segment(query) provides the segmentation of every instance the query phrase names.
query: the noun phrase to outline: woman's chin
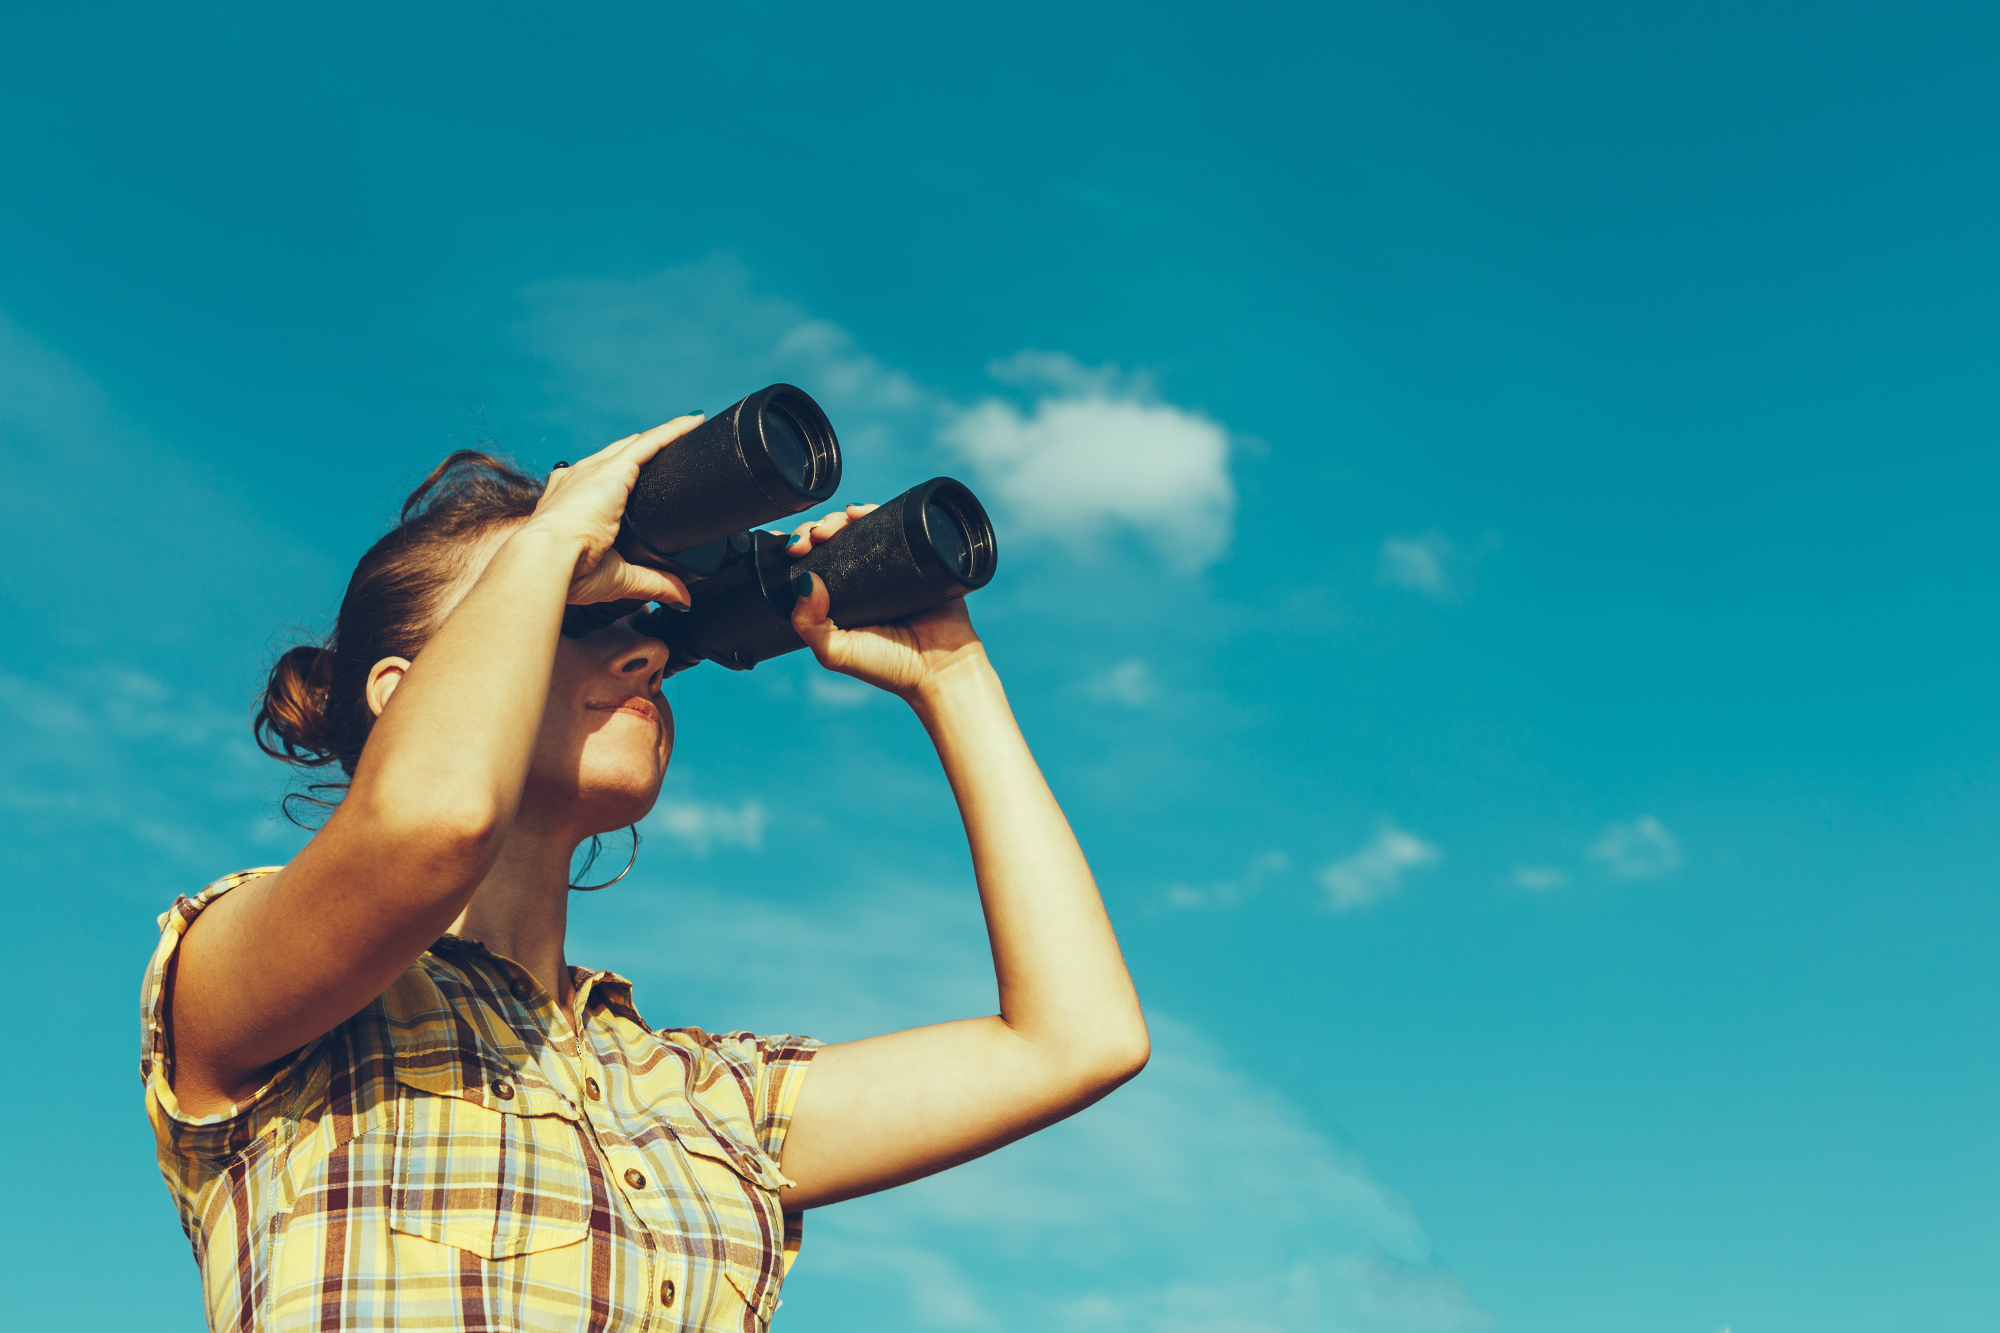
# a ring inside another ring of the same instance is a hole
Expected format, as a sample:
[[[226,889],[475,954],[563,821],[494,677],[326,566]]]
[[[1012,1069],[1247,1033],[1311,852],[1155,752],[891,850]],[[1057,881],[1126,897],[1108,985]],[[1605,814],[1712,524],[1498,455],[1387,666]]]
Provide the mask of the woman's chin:
[[[649,813],[657,800],[663,776],[659,767],[635,765],[617,772],[593,772],[588,774],[578,793],[579,804],[592,816],[585,822],[594,825],[603,825],[606,830],[621,828],[639,821]]]

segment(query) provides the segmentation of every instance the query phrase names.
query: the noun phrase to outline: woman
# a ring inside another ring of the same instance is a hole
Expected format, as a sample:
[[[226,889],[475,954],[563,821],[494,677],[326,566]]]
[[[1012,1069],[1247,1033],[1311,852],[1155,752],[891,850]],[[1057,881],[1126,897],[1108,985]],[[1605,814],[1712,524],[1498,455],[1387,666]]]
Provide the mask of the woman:
[[[565,605],[632,597],[686,604],[688,591],[674,576],[624,563],[611,545],[639,466],[701,420],[691,415],[616,443],[540,484],[483,455],[459,453],[439,467],[355,570],[328,647],[292,649],[274,669],[257,725],[267,751],[306,765],[338,763],[350,781],[325,824],[289,865],[228,876],[166,914],[145,991],[147,1097],[162,1168],[196,1252],[213,1329],[764,1329],[809,1208],[891,1187],[971,1159],[1080,1110],[1138,1072],[1149,1052],[1142,1014],[1085,860],[1023,741],[962,602],[883,628],[843,631],[828,621],[825,585],[806,575],[793,623],[821,663],[908,702],[934,742],[964,818],[995,961],[1002,1013],[844,1043],[647,1028],[622,977],[568,965],[564,940],[571,857],[582,840],[635,823],[653,806],[672,748],[672,721],[660,689],[666,649],[622,620],[581,639],[558,634]],[[798,528],[787,549],[800,557],[865,511],[855,507]]]

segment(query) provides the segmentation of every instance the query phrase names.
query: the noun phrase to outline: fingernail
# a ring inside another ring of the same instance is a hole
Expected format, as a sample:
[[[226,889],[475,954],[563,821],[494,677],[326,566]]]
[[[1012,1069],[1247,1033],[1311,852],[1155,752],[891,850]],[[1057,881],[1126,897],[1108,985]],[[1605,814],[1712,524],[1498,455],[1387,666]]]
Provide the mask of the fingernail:
[[[791,588],[797,598],[803,600],[811,595],[813,588],[812,574],[804,570],[796,570],[791,580]]]
[[[691,605],[686,603],[669,601],[661,604],[674,611],[684,613],[691,611]]]
[[[686,416],[706,416],[705,412],[698,409],[684,411],[681,415]]]

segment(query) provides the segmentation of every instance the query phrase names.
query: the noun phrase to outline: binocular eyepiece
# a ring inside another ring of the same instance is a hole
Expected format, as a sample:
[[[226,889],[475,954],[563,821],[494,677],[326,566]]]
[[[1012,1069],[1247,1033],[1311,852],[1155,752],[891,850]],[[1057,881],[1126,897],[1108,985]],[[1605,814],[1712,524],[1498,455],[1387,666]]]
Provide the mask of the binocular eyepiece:
[[[997,566],[997,541],[986,511],[969,488],[950,478],[933,478],[878,507],[802,558],[789,557],[785,538],[758,528],[828,500],[840,482],[842,454],[830,421],[814,400],[795,386],[776,384],[749,395],[673,442],[642,467],[627,504],[616,548],[628,562],[671,572],[688,583],[691,606],[664,606],[634,621],[636,629],[669,645],[668,675],[708,659],[739,670],[805,646],[790,625],[795,573],[816,573],[829,589],[831,620],[846,629],[879,624],[922,612],[985,586]],[[562,630],[581,637],[646,605],[630,600],[569,607]]]

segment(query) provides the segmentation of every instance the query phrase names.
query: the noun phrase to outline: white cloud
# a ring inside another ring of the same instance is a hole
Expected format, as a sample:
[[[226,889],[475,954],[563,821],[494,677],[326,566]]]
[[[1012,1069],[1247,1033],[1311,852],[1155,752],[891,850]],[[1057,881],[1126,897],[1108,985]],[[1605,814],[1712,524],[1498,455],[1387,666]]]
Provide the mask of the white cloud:
[[[1091,678],[1085,685],[1085,693],[1094,701],[1120,704],[1130,708],[1144,707],[1156,697],[1157,690],[1148,665],[1144,660],[1132,659],[1120,663]]]
[[[1290,858],[1281,851],[1272,850],[1260,854],[1252,859],[1236,878],[1216,881],[1200,887],[1179,883],[1171,884],[1165,894],[1167,905],[1179,909],[1236,906],[1259,890],[1270,875],[1287,870],[1290,865]]]
[[[576,432],[578,446],[643,428],[690,408],[716,409],[773,379],[797,383],[825,404],[844,445],[843,498],[886,497],[924,475],[963,464],[974,487],[1003,523],[1006,541],[1054,541],[1085,550],[1121,530],[1135,533],[1173,568],[1191,572],[1219,560],[1229,544],[1236,498],[1228,467],[1230,434],[1206,415],[1162,401],[1145,375],[1088,367],[1059,352],[1025,351],[988,366],[996,380],[1034,392],[1031,408],[992,397],[966,407],[863,352],[851,334],[790,301],[758,291],[741,264],[721,257],[637,279],[566,279],[535,284],[526,290],[522,344],[555,371],[553,421]]]
[[[1589,860],[1602,864],[1611,875],[1622,879],[1654,878],[1668,873],[1679,867],[1681,856],[1677,839],[1653,815],[1642,815],[1634,820],[1609,825],[1586,853]]]
[[[852,678],[815,667],[806,677],[808,694],[815,703],[836,708],[849,708],[865,704],[882,693],[873,687]]]
[[[1366,907],[1401,890],[1403,875],[1409,870],[1437,863],[1442,854],[1436,846],[1386,823],[1371,841],[1351,855],[1324,868],[1319,879],[1328,892],[1330,906],[1338,912]]]
[[[1511,882],[1517,887],[1533,891],[1544,891],[1560,887],[1568,883],[1570,877],[1568,872],[1556,867],[1536,866],[1517,866],[1511,876]]]
[[[990,494],[1008,511],[1012,528],[1082,549],[1119,530],[1138,533],[1169,565],[1188,572],[1220,560],[1231,539],[1236,497],[1228,469],[1229,433],[1201,413],[1160,402],[1144,377],[1124,377],[1113,367],[1090,369],[1059,353],[1025,352],[991,367],[997,379],[1042,389],[1030,410],[993,397],[959,410],[940,432],[940,439],[970,464],[983,495]]]
[[[762,846],[767,811],[759,799],[749,798],[734,806],[698,801],[677,800],[663,795],[641,825],[645,831],[663,833],[684,843],[698,855],[706,855],[715,846],[759,850]]]
[[[1079,1333],[1203,1333],[1233,1329],[1296,1333],[1331,1327],[1393,1333],[1484,1333],[1492,1320],[1437,1257],[1410,1206],[1293,1104],[1246,1071],[1237,1052],[1168,1015],[1154,1014],[1154,1061],[1138,1079],[1075,1118],[976,1162],[903,1188],[814,1213],[786,1300],[796,1320],[866,1302],[878,1327],[1074,1330]],[[591,917],[577,922],[578,957],[637,977],[642,1013],[672,1000],[676,1022],[800,1031],[835,1041],[993,1010],[996,1001],[976,893],[883,882],[871,868],[872,889],[858,893],[828,887],[798,909],[736,892],[639,884],[630,900],[608,905],[594,949]],[[691,936],[705,941],[700,951],[672,947]]]
[[[1457,549],[1444,534],[1433,530],[1414,537],[1386,537],[1380,552],[1378,577],[1382,582],[1441,599],[1450,597],[1453,590],[1447,567]]]

